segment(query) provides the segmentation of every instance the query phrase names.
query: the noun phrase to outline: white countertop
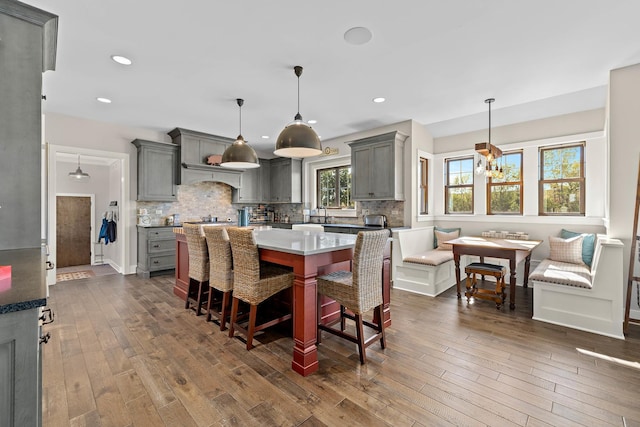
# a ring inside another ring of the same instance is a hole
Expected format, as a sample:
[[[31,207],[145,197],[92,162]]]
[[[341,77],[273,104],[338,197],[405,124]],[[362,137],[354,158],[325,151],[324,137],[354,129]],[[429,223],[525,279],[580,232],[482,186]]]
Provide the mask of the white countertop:
[[[293,254],[310,255],[344,249],[354,248],[357,235],[303,230],[273,229],[255,229],[254,233],[257,245],[262,249],[270,249]]]

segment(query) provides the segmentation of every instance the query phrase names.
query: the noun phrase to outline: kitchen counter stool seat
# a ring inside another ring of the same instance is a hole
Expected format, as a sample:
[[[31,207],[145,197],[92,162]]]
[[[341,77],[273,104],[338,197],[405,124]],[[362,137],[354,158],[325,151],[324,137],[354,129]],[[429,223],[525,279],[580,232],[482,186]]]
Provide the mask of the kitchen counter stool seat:
[[[366,363],[365,349],[375,342],[379,340],[382,348],[386,345],[385,340],[382,292],[382,270],[384,249],[390,232],[386,229],[375,231],[360,231],[357,236],[354,251],[352,271],[337,271],[317,278],[318,293],[335,300],[340,304],[340,331],[329,326],[321,323],[321,313],[320,300],[318,296],[318,321],[317,342],[321,343],[321,329],[357,344],[361,365]],[[345,319],[355,320],[356,326],[356,336],[352,335],[345,332]],[[363,320],[363,314],[372,309],[376,310],[373,318],[378,320],[376,324]],[[365,340],[363,326],[367,326],[375,331],[374,335]],[[345,309],[350,310],[353,314],[347,313]]]
[[[231,301],[233,289],[233,262],[230,242],[228,234],[225,227],[203,227],[208,249],[210,261],[209,287],[210,285],[207,307],[207,321],[211,320],[212,316],[218,320],[221,332],[226,329],[226,322],[230,315],[231,307]],[[220,309],[216,309],[215,293],[221,293],[221,299],[218,301]]]
[[[191,308],[195,310],[197,316],[201,315],[201,309],[208,299],[209,289],[208,285],[210,272],[208,249],[205,237],[202,233],[199,225],[191,224],[184,224],[183,228],[187,244],[189,259],[189,285],[185,305],[185,309]]]
[[[256,326],[258,305],[271,297],[284,290],[292,287],[294,278],[293,272],[270,264],[261,264],[259,258],[259,252],[252,229],[232,227],[227,229],[231,246],[234,267],[233,300],[229,332],[229,337],[233,337],[236,330],[246,336],[246,350],[253,348],[253,338],[255,333],[266,328],[291,319],[292,315],[290,311]],[[249,320],[246,328],[238,323],[238,310],[240,300],[250,305]]]

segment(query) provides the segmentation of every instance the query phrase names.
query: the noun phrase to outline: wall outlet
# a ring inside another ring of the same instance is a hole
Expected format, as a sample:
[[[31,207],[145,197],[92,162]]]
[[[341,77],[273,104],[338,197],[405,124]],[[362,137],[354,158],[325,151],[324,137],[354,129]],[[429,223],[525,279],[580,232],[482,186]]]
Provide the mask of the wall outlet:
[[[362,212],[363,215],[369,215],[369,209],[363,209]]]
[[[399,213],[399,211],[397,210],[392,210],[391,213],[393,215],[398,215]]]
[[[162,210],[160,209],[158,209],[155,211],[156,215],[162,215]]]

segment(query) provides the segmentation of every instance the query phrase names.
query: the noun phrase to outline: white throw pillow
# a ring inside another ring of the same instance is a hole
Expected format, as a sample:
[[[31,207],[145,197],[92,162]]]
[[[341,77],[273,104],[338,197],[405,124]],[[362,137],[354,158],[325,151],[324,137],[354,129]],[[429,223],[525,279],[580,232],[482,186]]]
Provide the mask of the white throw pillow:
[[[584,235],[578,236],[566,239],[551,236],[549,237],[550,251],[549,259],[560,262],[584,265],[582,257],[582,247]]]
[[[435,230],[434,231],[438,244],[437,249],[442,250],[452,250],[453,246],[445,242],[455,239],[459,237],[459,230],[448,232],[446,232]]]

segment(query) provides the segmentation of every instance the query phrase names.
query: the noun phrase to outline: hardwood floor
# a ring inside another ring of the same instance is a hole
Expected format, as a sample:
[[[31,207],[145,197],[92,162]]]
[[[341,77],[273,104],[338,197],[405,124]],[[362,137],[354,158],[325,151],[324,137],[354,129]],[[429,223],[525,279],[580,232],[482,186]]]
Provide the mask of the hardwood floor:
[[[518,290],[516,311],[496,310],[493,302],[483,301],[470,305],[456,299],[454,288],[435,299],[399,291],[392,291],[392,327],[387,329],[387,350],[374,343],[367,351],[368,365],[360,366],[356,346],[326,333],[319,348],[320,370],[306,379],[291,371],[292,340],[284,327],[257,337],[256,347],[248,353],[239,338],[230,339],[213,324],[185,309],[183,302],[172,294],[173,276],[161,276],[145,280],[134,276],[113,275],[60,283],[50,289],[49,305],[55,312],[55,323],[43,327],[52,337],[43,348],[43,423],[44,427],[75,426],[425,426],[461,425],[522,426],[640,426],[640,326],[633,325],[625,342],[530,320],[532,290]]]

